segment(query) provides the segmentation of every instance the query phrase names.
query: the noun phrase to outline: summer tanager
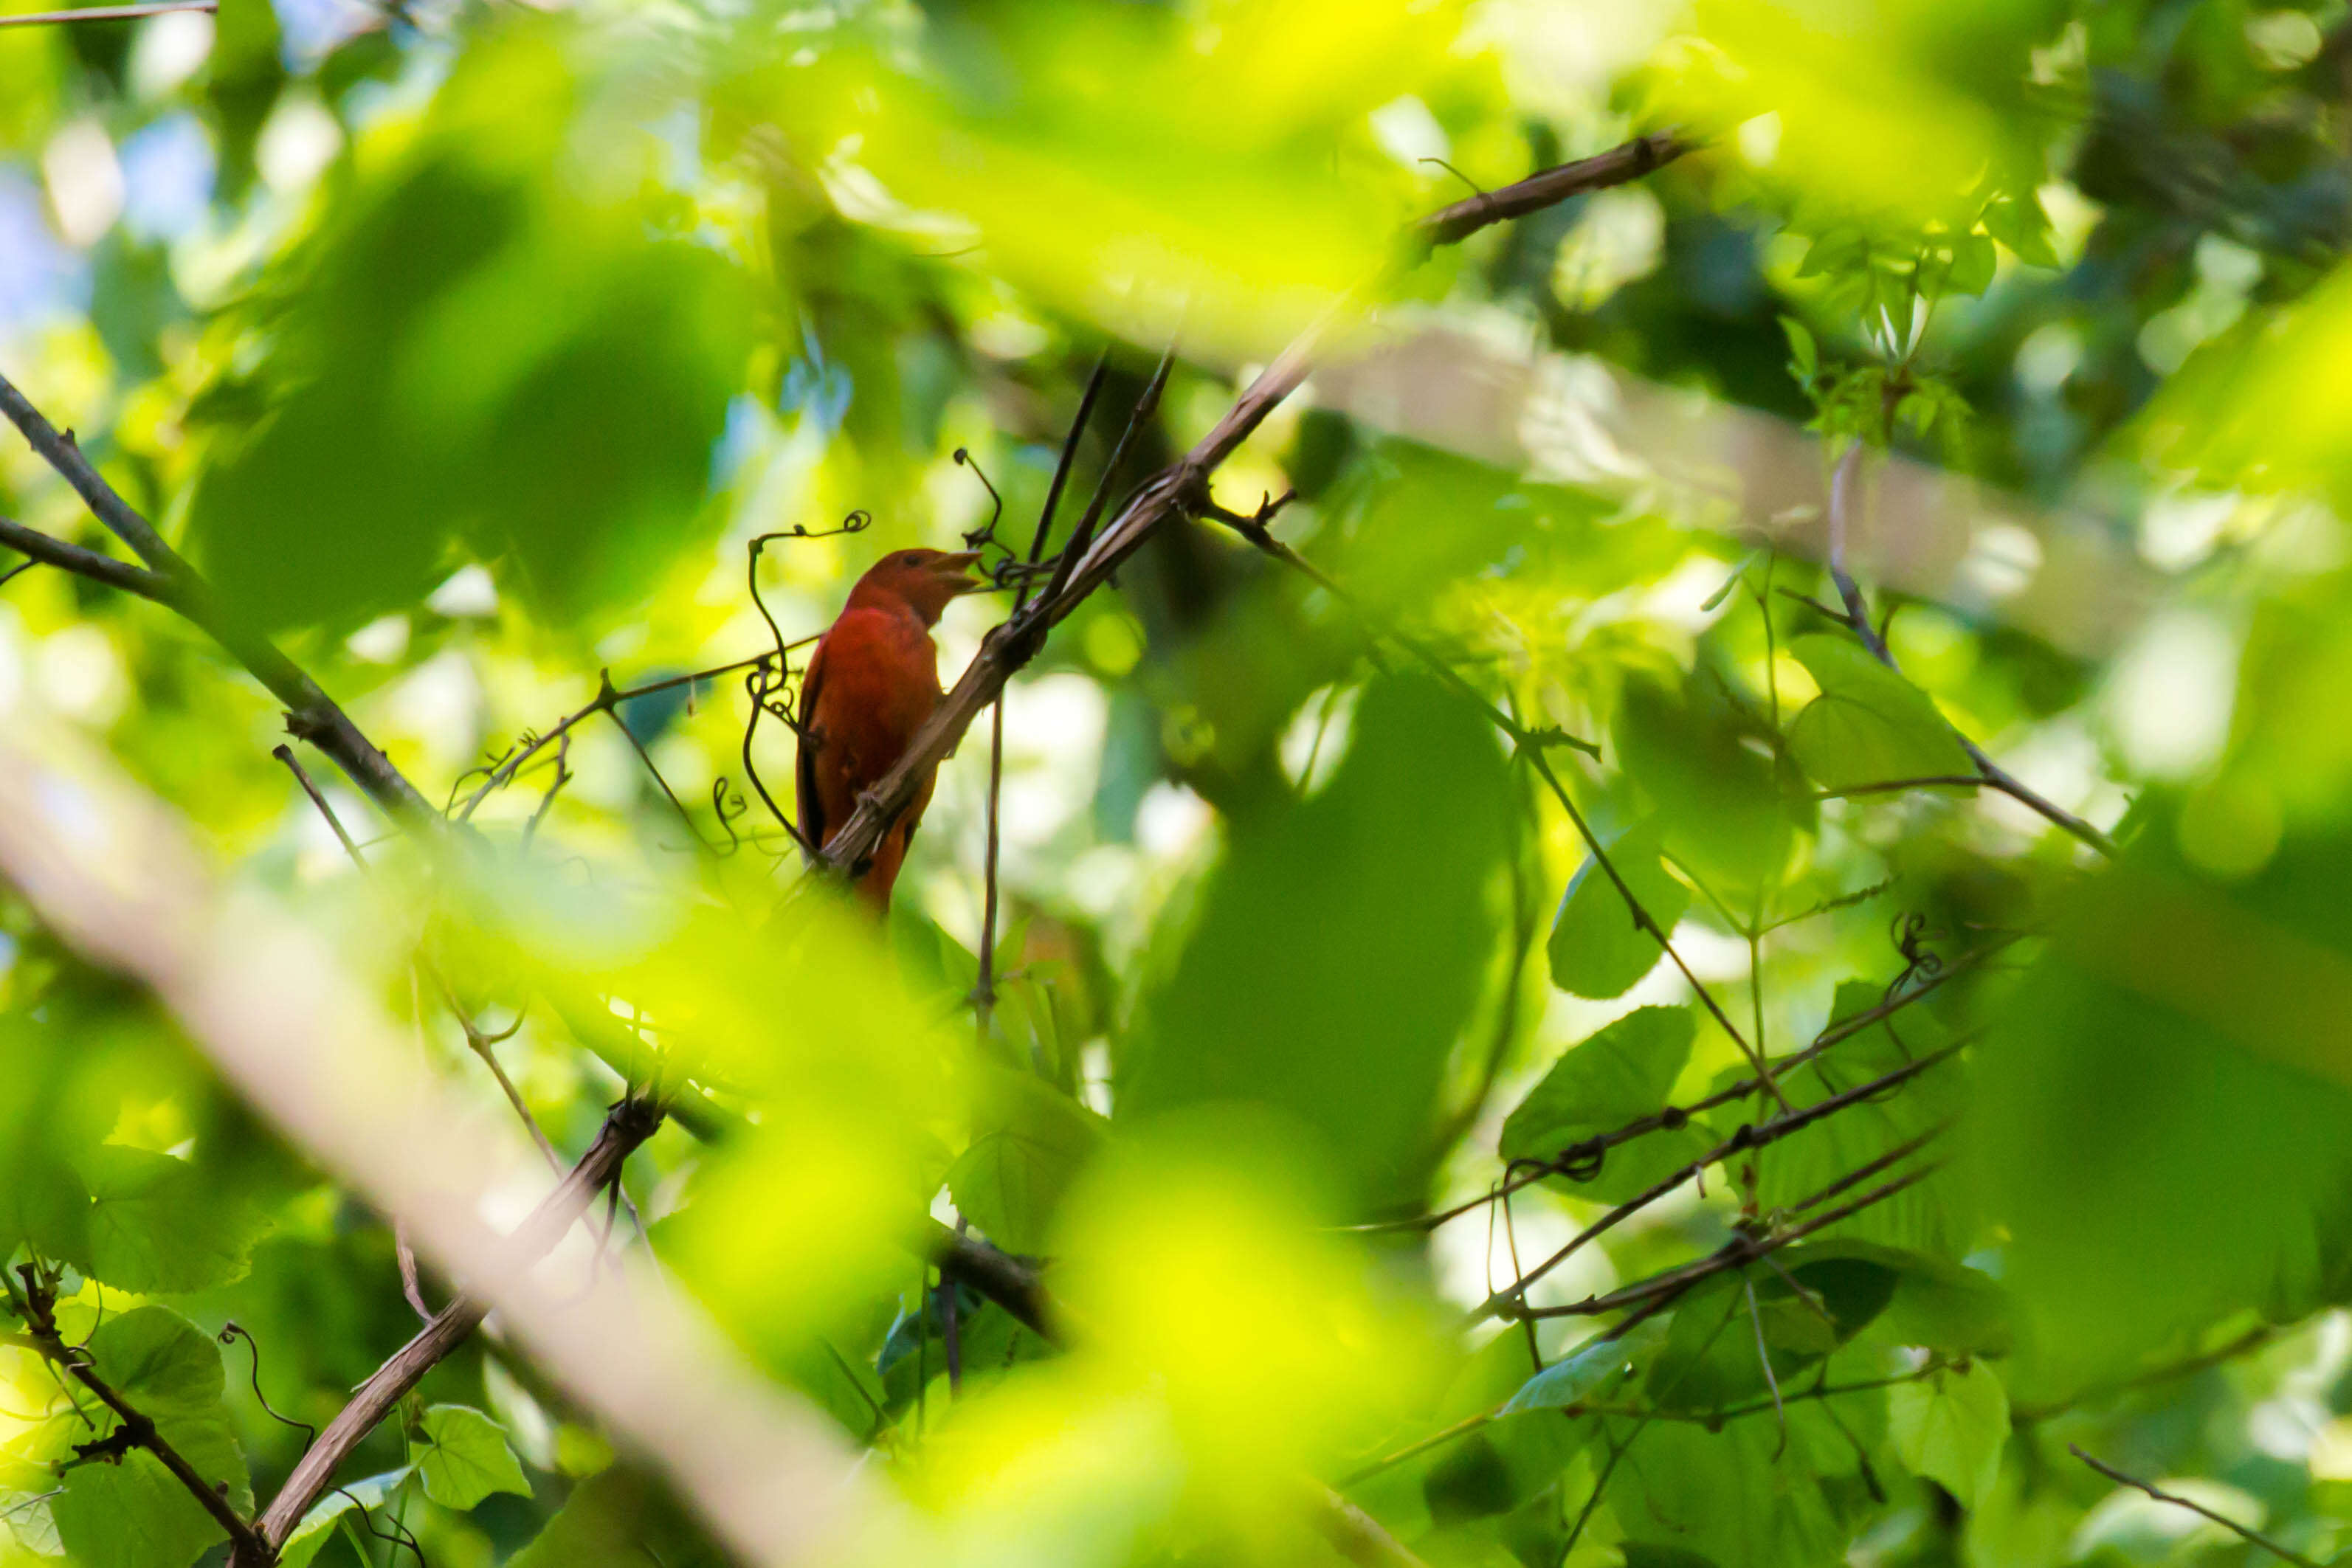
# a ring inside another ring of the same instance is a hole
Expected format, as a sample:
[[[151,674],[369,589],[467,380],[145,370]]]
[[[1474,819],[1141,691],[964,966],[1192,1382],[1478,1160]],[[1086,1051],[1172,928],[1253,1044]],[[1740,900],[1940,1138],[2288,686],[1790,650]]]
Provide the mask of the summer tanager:
[[[968,575],[980,555],[916,549],[891,552],[866,571],[852,590],[844,610],[818,642],[803,678],[800,713],[802,732],[797,768],[797,802],[801,833],[807,846],[823,850],[851,816],[862,793],[878,782],[897,763],[942,696],[931,632],[949,600],[988,585]],[[856,886],[879,910],[886,910],[903,859],[934,789],[935,775],[926,772],[907,809],[886,833]]]

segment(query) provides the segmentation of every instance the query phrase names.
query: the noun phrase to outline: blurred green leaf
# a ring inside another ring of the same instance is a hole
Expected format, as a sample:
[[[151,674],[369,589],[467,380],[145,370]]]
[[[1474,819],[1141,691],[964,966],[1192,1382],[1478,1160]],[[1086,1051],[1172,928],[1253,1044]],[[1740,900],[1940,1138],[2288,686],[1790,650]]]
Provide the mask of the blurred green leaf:
[[[2249,1306],[2284,1315],[2309,1309],[2347,1257],[2344,1196],[2352,1152],[2352,1046],[2338,1011],[2352,993],[2341,890],[2352,870],[2352,846],[2337,837],[2287,844],[2261,875],[2223,891],[2161,861],[2162,836],[2143,838],[2139,863],[2092,880],[2069,903],[2052,951],[2031,970],[1979,1053],[1970,1113],[1978,1178],[2011,1235],[2009,1280],[2031,1333],[2020,1343],[2039,1368],[2071,1380],[2111,1375],[2176,1336]],[[2198,1241],[2185,1260],[2175,1245],[2185,1235]]]
[[[959,1211],[1000,1247],[1017,1253],[1042,1254],[1055,1209],[1065,1191],[1104,1139],[1102,1118],[1030,1075],[994,1067],[983,1069],[982,1130],[950,1168],[945,1180]]]
[[[1614,735],[1619,765],[1655,803],[1667,850],[1701,877],[1716,881],[1716,891],[1736,904],[1759,883],[1779,876],[1793,848],[1797,832],[1813,821],[1813,802],[1782,789],[1770,760],[1750,746],[1764,737],[1762,716],[1742,710],[1711,672],[1700,672],[1675,687],[1644,673],[1627,679]]]
[[[1798,637],[1789,650],[1813,675],[1822,692],[1790,721],[1788,747],[1807,773],[1827,789],[1847,789],[1910,779],[1970,775],[1973,766],[1950,727],[1926,695],[1852,640],[1825,632]]]
[[[1610,1490],[1609,1500],[1632,1545],[1674,1553],[1665,1561],[1684,1561],[1690,1552],[1727,1568],[1805,1568],[1843,1559],[1853,1511],[1849,1492],[1825,1483],[1853,1472],[1853,1448],[1817,1404],[1790,1406],[1785,1443],[1769,1415],[1729,1423],[1717,1434],[1692,1423],[1662,1421],[1619,1427],[1616,1439],[1628,1444]]]
[[[190,505],[190,542],[233,607],[262,626],[346,625],[420,599],[455,565],[454,544],[507,566],[513,585],[561,619],[642,594],[698,516],[714,443],[744,365],[747,300],[737,271],[707,246],[649,236],[646,214],[583,198],[546,165],[561,152],[548,139],[572,87],[547,37],[521,26],[467,54],[412,152],[343,196],[298,264],[288,307],[271,321],[271,352],[257,372],[270,389],[272,410],[252,431],[216,443]]]
[[[695,1531],[658,1487],[631,1468],[616,1465],[582,1481],[538,1536],[513,1556],[509,1568],[634,1568],[654,1556],[676,1568],[724,1561]]]
[[[1232,843],[1182,957],[1145,999],[1143,1051],[1124,1062],[1116,1102],[1122,1118],[1241,1101],[1275,1107],[1322,1138],[1322,1153],[1370,1194],[1394,1201],[1415,1186],[1446,1055],[1471,1012],[1497,925],[1486,892],[1502,862],[1509,798],[1504,760],[1483,717],[1430,680],[1400,674],[1374,682],[1358,703],[1348,754],[1323,791],[1286,813],[1234,824]]]
[[[1571,880],[1556,916],[1547,947],[1554,984],[1571,994],[1602,1000],[1620,996],[1638,983],[1664,956],[1655,936],[1635,925],[1625,897],[1595,857],[1589,857]],[[1661,859],[1663,832],[1654,821],[1634,826],[1607,848],[1611,862],[1657,927],[1671,934],[1689,905],[1691,891],[1667,871]]]

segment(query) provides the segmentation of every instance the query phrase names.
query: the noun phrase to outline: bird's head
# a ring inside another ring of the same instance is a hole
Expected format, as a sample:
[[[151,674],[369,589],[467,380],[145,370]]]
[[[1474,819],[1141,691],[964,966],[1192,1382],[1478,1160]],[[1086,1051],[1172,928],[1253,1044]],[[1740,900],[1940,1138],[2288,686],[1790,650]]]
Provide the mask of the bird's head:
[[[950,552],[920,548],[891,551],[868,570],[853,590],[849,600],[852,605],[902,602],[911,608],[927,627],[936,624],[946,604],[956,597],[988,587],[986,580],[970,575],[982,558],[979,551]]]

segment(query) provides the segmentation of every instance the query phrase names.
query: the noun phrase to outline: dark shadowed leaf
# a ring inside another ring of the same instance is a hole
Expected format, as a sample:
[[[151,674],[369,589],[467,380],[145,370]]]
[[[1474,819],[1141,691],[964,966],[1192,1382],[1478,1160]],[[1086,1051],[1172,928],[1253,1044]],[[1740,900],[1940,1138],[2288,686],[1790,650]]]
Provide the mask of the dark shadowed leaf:
[[[1487,894],[1503,853],[1508,795],[1504,761],[1483,716],[1427,678],[1392,675],[1368,687],[1357,708],[1349,749],[1328,788],[1289,811],[1235,824],[1233,841],[1182,958],[1146,1001],[1147,1051],[1125,1064],[1117,1103],[1123,1116],[1216,1103],[1253,1102],[1277,1108],[1326,1139],[1328,1154],[1368,1192],[1396,1199],[1416,1185],[1445,1059],[1471,1012],[1497,925]]]

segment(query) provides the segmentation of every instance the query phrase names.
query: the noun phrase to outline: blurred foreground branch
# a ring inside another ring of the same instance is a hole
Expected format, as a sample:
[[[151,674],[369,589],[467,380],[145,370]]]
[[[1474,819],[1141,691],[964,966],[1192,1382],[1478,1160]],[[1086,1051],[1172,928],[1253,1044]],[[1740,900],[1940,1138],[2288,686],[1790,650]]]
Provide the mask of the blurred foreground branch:
[[[539,1159],[502,1120],[486,1120],[422,1070],[373,998],[316,934],[272,906],[233,897],[208,875],[169,810],[103,766],[63,751],[66,743],[19,727],[0,741],[0,871],[66,943],[148,986],[231,1084],[294,1143],[402,1223],[473,1301],[496,1310],[518,1342],[626,1448],[659,1466],[730,1549],[753,1563],[793,1564],[861,1556],[907,1562],[920,1554],[911,1517],[866,1475],[829,1422],[762,1376],[639,1255],[534,1270],[530,1254],[553,1241],[644,1127],[642,1108],[621,1120],[517,1238],[499,1234],[478,1217],[485,1192],[548,1182]],[[430,1328],[379,1377],[394,1380],[436,1343]]]

